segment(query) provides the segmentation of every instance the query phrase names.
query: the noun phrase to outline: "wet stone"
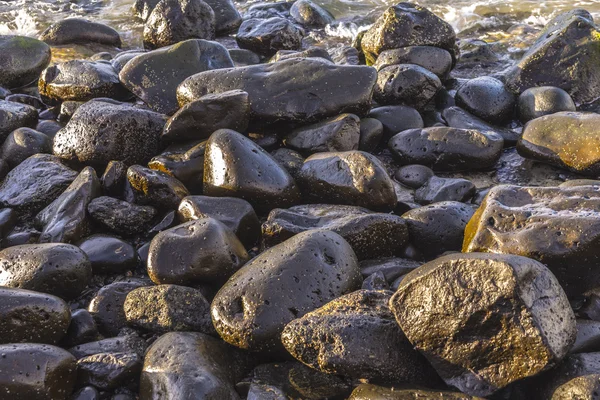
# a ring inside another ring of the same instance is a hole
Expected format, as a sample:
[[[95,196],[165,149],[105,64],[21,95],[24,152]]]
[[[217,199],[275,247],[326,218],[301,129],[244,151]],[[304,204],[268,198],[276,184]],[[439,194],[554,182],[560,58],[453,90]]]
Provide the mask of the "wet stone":
[[[591,374],[574,378],[560,386],[553,392],[551,400],[559,400],[582,399],[596,400],[600,399],[600,374]]]
[[[50,45],[83,44],[96,43],[116,47],[121,47],[121,40],[118,32],[106,25],[80,18],[69,18],[60,21],[48,27],[45,31],[41,33],[39,39]]]
[[[410,164],[401,167],[397,170],[394,176],[398,181],[404,185],[412,188],[417,189],[425,184],[429,178],[431,178],[435,173],[429,168],[423,165],[415,164]]]
[[[262,56],[269,57],[273,55],[280,50],[299,50],[301,46],[303,31],[297,27],[291,22],[283,18],[275,17],[267,19],[247,19],[241,25],[236,36],[236,40],[239,47],[250,50]]]
[[[51,57],[51,48],[45,43],[30,37],[11,35],[0,35],[0,68],[3,72],[0,78],[0,85],[9,89],[15,89],[35,82],[38,78],[40,73],[46,68],[50,61]]]
[[[204,169],[204,161],[206,141],[199,142],[197,141],[182,143],[180,148],[168,148],[162,153],[152,158],[148,165],[150,169],[165,173],[175,178],[185,185],[189,192],[193,194],[197,194],[202,193]]]
[[[491,133],[495,133],[501,136],[504,140],[505,147],[514,146],[520,137],[520,134],[509,129],[491,125],[479,118],[460,108],[460,107],[453,106],[444,109],[442,113],[442,117],[449,127],[471,130],[475,130],[486,134]]]
[[[484,400],[479,397],[470,396],[459,392],[443,391],[435,391],[423,389],[407,389],[402,387],[396,388],[391,388],[362,383],[352,393],[348,400],[405,400],[420,399],[453,400]]]
[[[438,76],[438,78],[443,79],[447,78],[453,65],[452,55],[448,51],[438,47],[428,46],[412,46],[387,50],[380,53],[374,66],[378,71],[389,66],[401,64],[413,64],[424,68]]]
[[[313,46],[302,51],[288,50],[279,50],[274,56],[269,59],[269,63],[271,63],[293,58],[310,58],[319,57],[329,61],[332,61],[330,56],[328,52],[325,48]],[[293,3],[296,4],[297,2]]]
[[[360,120],[355,114],[341,114],[339,116],[327,119],[318,123],[294,129],[292,132],[285,136],[284,142],[285,146],[306,155],[322,152],[349,151],[358,149],[360,137]]]
[[[159,209],[176,209],[179,203],[185,196],[189,195],[187,188],[177,179],[163,172],[154,170],[137,165],[132,165],[127,172],[127,178],[133,190],[137,203],[154,206]]]
[[[443,201],[452,201],[465,202],[472,198],[475,195],[476,189],[474,184],[468,180],[460,178],[442,178],[435,176],[433,176],[422,186],[415,191],[415,200],[417,203],[425,205]]]
[[[136,334],[129,334],[127,335],[121,336],[90,342],[70,348],[68,351],[78,360],[79,360],[92,355],[106,353],[133,353],[142,356],[145,354],[147,346],[146,341]]]
[[[521,93],[518,99],[518,110],[519,118],[522,123],[547,115],[565,111],[576,111],[576,107],[573,101],[567,92],[560,88],[547,86],[541,87],[530,88]]]
[[[30,128],[18,128],[9,134],[2,146],[0,151],[3,159],[11,169],[14,168],[23,161],[34,154],[43,153],[48,154],[52,152],[52,141],[47,135]]]
[[[368,115],[371,118],[379,120],[383,126],[383,141],[387,142],[390,138],[398,133],[408,129],[418,129],[424,127],[423,119],[417,110],[411,107],[395,105],[372,108]]]
[[[581,319],[577,319],[576,323],[577,325],[577,334],[575,342],[569,353],[571,354],[593,352],[600,351],[600,322],[596,321]]]
[[[215,27],[216,35],[219,36],[235,32],[241,23],[242,22],[242,18],[235,5],[232,0],[206,0],[206,3],[213,9],[215,16]]]
[[[129,236],[145,232],[151,225],[157,213],[156,209],[150,206],[141,206],[107,196],[102,196],[91,201],[88,206],[87,210],[92,219],[96,222],[119,234]]]
[[[332,14],[320,6],[309,0],[299,0],[294,3],[290,9],[290,16],[298,23],[310,27],[319,28],[323,28],[334,21]]]
[[[360,120],[360,135],[358,149],[362,151],[373,152],[377,147],[381,141],[383,134],[383,124],[378,120],[374,118],[364,118]]]
[[[89,384],[103,390],[108,390],[118,388],[131,381],[137,379],[141,370],[143,361],[143,357],[135,353],[99,353],[81,358],[77,361],[78,377],[78,384],[83,385]]]
[[[516,97],[505,86],[501,81],[491,77],[484,76],[470,80],[460,87],[456,93],[456,105],[489,123],[501,123],[509,121],[514,115],[516,103]]]
[[[67,348],[97,340],[99,336],[99,333],[95,322],[91,314],[86,309],[78,309],[71,312],[71,320],[65,335],[60,342],[61,346]]]
[[[393,105],[400,104],[416,108],[421,109],[432,100],[442,85],[440,80],[435,74],[420,66],[412,64],[401,64],[397,65],[391,65],[383,68],[378,71],[378,76],[373,96],[376,101],[382,105]]]
[[[271,153],[272,157],[283,167],[284,167],[293,178],[295,178],[302,167],[305,159],[301,154],[293,150],[285,148],[279,148]]]
[[[94,274],[100,274],[123,273],[134,268],[137,264],[137,254],[132,245],[118,238],[106,235],[96,234],[86,238],[78,243],[79,248],[85,252],[91,263]]]
[[[405,258],[377,258],[379,259],[364,260],[360,262],[361,273],[365,278],[378,273],[382,273],[386,281],[390,283],[395,281],[398,278],[410,272],[421,265],[422,265],[422,262],[417,261]]]
[[[34,107],[19,103],[2,100],[0,100],[0,140],[5,140],[11,132],[22,127],[35,128],[38,121],[38,112]]]

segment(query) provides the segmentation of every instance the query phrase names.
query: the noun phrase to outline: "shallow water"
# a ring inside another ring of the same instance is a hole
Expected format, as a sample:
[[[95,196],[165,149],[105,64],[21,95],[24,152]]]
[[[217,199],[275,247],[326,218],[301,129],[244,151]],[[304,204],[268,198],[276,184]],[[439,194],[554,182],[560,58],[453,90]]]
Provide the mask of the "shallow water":
[[[560,0],[539,1],[535,0],[424,0],[416,2],[428,8],[453,25],[460,38],[480,39],[495,45],[495,50],[513,58],[517,58],[535,35],[534,29],[514,29],[514,25],[520,24],[539,29],[550,19],[558,13],[575,8],[585,8],[593,14],[597,21],[600,21],[600,0],[578,0],[574,1]],[[53,22],[72,16],[84,16],[88,19],[106,23],[118,30],[122,36],[125,48],[141,47],[142,23],[134,19],[130,11],[133,0],[9,0],[0,2],[0,34],[15,34],[35,36]],[[360,30],[364,29],[388,6],[395,3],[395,0],[315,0],[335,15],[337,19],[336,23],[328,27],[320,34],[313,37],[313,41],[322,41],[325,36],[327,41],[349,43]],[[68,48],[55,54],[61,58],[75,58],[87,49]],[[237,5],[242,11],[257,1],[237,1]]]

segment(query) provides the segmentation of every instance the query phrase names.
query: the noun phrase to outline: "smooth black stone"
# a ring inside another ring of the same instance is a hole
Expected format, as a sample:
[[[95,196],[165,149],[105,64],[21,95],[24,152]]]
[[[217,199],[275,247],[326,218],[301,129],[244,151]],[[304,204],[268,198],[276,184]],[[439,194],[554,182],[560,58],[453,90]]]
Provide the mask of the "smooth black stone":
[[[50,400],[67,400],[71,394],[76,382],[76,366],[74,357],[63,349],[54,346],[39,344],[21,343],[23,344],[10,344],[0,345],[0,389],[0,398],[5,399]]]
[[[152,235],[156,234],[172,227],[176,226],[178,222],[177,213],[173,210],[168,212],[164,216],[155,226],[150,229],[149,233]]]
[[[71,319],[71,313],[67,304],[61,299],[55,296],[23,289],[7,288],[0,288],[0,343],[12,343],[27,342],[51,344],[56,344],[65,336]]]
[[[71,314],[71,320],[65,335],[62,339],[60,343],[62,347],[68,348],[97,340],[99,337],[99,333],[95,322],[91,314],[86,309],[76,309]]]
[[[240,26],[236,37],[236,41],[240,48],[248,49],[262,56],[269,57],[273,55],[280,50],[299,50],[301,46],[303,31],[297,27],[291,22],[283,18],[275,17],[267,19],[246,19]]]
[[[92,219],[113,231],[122,235],[129,236],[145,232],[151,225],[157,213],[156,209],[150,206],[142,206],[130,203],[117,199],[105,196],[94,199],[90,202],[87,209]]]
[[[149,285],[149,281],[140,279],[133,278],[128,280],[114,282],[101,288],[98,292],[92,299],[88,307],[88,310],[96,322],[99,331],[104,335],[110,337],[116,336],[123,327],[127,326],[125,315],[123,308],[123,304],[128,293],[136,288]]]
[[[150,169],[164,172],[181,181],[192,194],[202,194],[204,169],[204,160],[206,141],[192,141],[190,142],[182,143],[180,147],[175,148],[169,147],[161,154],[155,157],[147,164]]]
[[[84,251],[90,260],[94,274],[106,274],[117,273],[122,274],[128,270],[133,269],[137,264],[137,253],[132,245],[118,238],[106,235],[95,234],[86,238],[78,243],[79,248]]]
[[[411,107],[395,105],[372,108],[367,117],[379,120],[383,126],[383,141],[387,142],[390,138],[398,133],[408,129],[418,129],[424,127],[423,119],[417,110]]]
[[[327,119],[317,123],[297,128],[293,130],[284,137],[284,145],[305,155],[309,155],[320,152],[328,152],[358,150],[360,138],[360,118],[353,114],[341,114],[341,115]]]
[[[207,95],[184,105],[177,113],[170,118],[164,128],[162,138],[166,141],[206,140],[214,132],[219,129],[231,129],[240,132],[244,132],[248,126],[250,115],[250,105],[247,92],[239,90],[234,90],[217,94]]]
[[[373,96],[375,101],[382,105],[395,105],[400,104],[416,108],[421,109],[434,98],[435,95],[442,85],[440,80],[435,74],[424,68],[413,64],[399,64],[385,67],[378,71],[378,76]]]
[[[429,178],[431,178],[435,173],[429,168],[423,165],[415,164],[410,164],[401,167],[395,172],[395,177],[398,181],[406,186],[417,189],[425,184]]]
[[[33,244],[38,243],[40,232],[32,228],[22,230],[14,230],[8,233],[2,241],[2,247],[7,248],[20,245],[29,244]]]
[[[415,192],[415,200],[417,203],[425,205],[443,201],[453,201],[466,202],[475,195],[476,189],[474,184],[466,179],[458,178],[442,178],[435,176],[433,176],[422,186]]]
[[[107,165],[101,178],[102,185],[105,195],[120,198],[124,195],[125,186],[127,182],[127,172],[128,166],[124,163],[120,161],[110,161]]]
[[[392,65],[405,64],[412,64],[420,66],[428,70],[436,75],[441,79],[447,78],[453,65],[452,55],[448,51],[438,47],[428,46],[412,46],[387,50],[380,53],[374,65],[377,71]]]
[[[42,133],[46,134],[50,138],[54,138],[57,132],[65,126],[58,122],[51,120],[40,120],[36,126],[35,130]]]
[[[134,192],[136,200],[139,204],[150,205],[154,206],[159,209],[176,209],[182,199],[189,194],[187,188],[177,179],[163,172],[154,170],[137,165],[132,165],[127,172],[127,178]]]
[[[118,104],[98,100],[88,102],[80,107],[75,113],[65,128],[58,132],[54,139],[54,154],[67,160],[76,160],[85,164],[96,165],[103,167],[111,161],[122,161],[128,165],[146,162],[153,156],[158,153],[160,137],[165,120],[161,114],[135,107],[128,104]]]
[[[504,128],[491,125],[479,118],[460,108],[460,107],[453,106],[443,110],[442,116],[447,125],[454,128],[467,129],[473,129],[485,133],[491,132],[500,135],[504,140],[505,147],[510,146],[514,146],[517,142],[520,136],[520,134],[509,129]]]
[[[239,197],[249,201],[258,213],[266,213],[276,207],[286,207],[292,205],[299,200],[299,191],[293,179],[285,169],[277,163],[270,154],[244,136],[232,130],[220,130],[212,134],[206,145],[204,172],[204,195],[220,197]]]
[[[13,94],[5,97],[5,100],[8,101],[29,105],[39,110],[45,109],[46,105],[37,97],[25,94]]]
[[[211,307],[213,322],[218,333],[227,342],[244,349],[267,352],[274,354],[286,354],[279,338],[286,324],[323,305],[333,299],[360,287],[362,281],[356,257],[351,247],[341,236],[329,231],[312,230],[303,232],[280,244],[265,251],[242,267],[219,291],[213,300]]]
[[[521,93],[518,99],[518,111],[519,119],[524,123],[536,118],[562,111],[576,111],[575,104],[567,92],[562,89],[555,87],[540,87],[530,88]]]
[[[90,202],[101,194],[101,186],[99,181],[93,168],[86,167],[62,194],[36,216],[36,224],[41,230],[40,243],[62,242],[70,243],[80,239],[91,232],[90,220],[88,216],[87,209]]]
[[[290,16],[298,23],[309,27],[318,28],[323,28],[334,21],[334,18],[332,14],[320,6],[309,0],[299,0],[294,2],[294,3],[290,9]]]
[[[304,157],[299,153],[293,150],[285,148],[281,148],[276,150],[271,153],[272,157],[282,166],[284,167],[293,178],[295,178],[302,167],[304,161]]]
[[[30,128],[19,128],[10,133],[4,142],[0,151],[2,159],[8,164],[11,169],[14,168],[23,161],[34,154],[43,153],[48,154],[52,152],[52,141],[47,135]]]
[[[52,25],[39,35],[39,39],[51,45],[81,44],[86,45],[90,43],[97,43],[115,47],[121,47],[121,40],[118,32],[106,25],[80,18],[69,18],[60,21]]]
[[[84,252],[75,246],[67,244],[48,243],[50,244],[33,244],[9,247],[0,251],[0,286],[13,287],[32,290],[51,294],[66,299],[71,299],[79,295],[86,287],[92,276],[91,265]]]
[[[221,283],[225,281],[245,263],[249,258],[243,245],[231,230],[217,220],[209,217],[205,217],[179,225],[161,232],[155,236],[151,243],[148,258],[148,273],[153,282],[157,284],[171,284],[190,285],[196,283]]]
[[[38,88],[43,100],[48,104],[56,104],[66,100],[79,101],[86,101],[96,98],[108,97],[118,100],[126,100],[132,95],[120,84],[118,74],[109,62],[103,61],[72,60],[52,65],[41,72]]]
[[[34,107],[24,104],[4,100],[0,100],[0,140],[4,141],[10,133],[17,129],[22,127],[35,128],[38,121],[38,112]]]
[[[74,393],[70,399],[71,400],[100,400],[100,394],[97,389],[91,386],[87,386],[83,388]]]
[[[176,89],[178,85],[190,76],[200,72],[212,69],[233,67],[233,63],[227,50],[221,44],[210,41],[195,39],[191,39],[163,48],[138,55],[128,62],[119,73],[119,78],[123,85],[155,111],[164,114],[171,115],[177,111],[179,107],[176,96]]]
[[[570,350],[570,354],[585,353],[600,351],[600,322],[581,319],[577,319],[577,337],[575,342]]]
[[[213,218],[221,222],[231,230],[247,248],[253,247],[258,241],[261,235],[261,229],[259,220],[254,210],[250,204],[244,200],[236,198],[224,197],[194,196],[188,196],[183,199],[179,205],[178,210],[179,219],[183,222],[208,217]]]
[[[383,134],[383,126],[382,122],[377,119],[373,118],[364,118],[360,120],[360,136],[358,149],[362,151],[369,152],[373,152],[377,147],[381,141]]]
[[[456,105],[489,123],[503,123],[509,121],[515,113],[516,99],[515,95],[510,92],[501,81],[491,77],[484,76],[469,80],[458,89],[455,97]]]
[[[0,78],[0,85],[9,89],[16,89],[30,84],[34,82],[38,79],[39,75],[47,66],[51,59],[51,48],[45,43],[36,39],[23,36],[4,35],[0,35],[0,68],[2,71]],[[15,63],[13,60],[19,60]]]
[[[138,55],[142,54],[146,51],[140,50],[127,50],[116,54],[110,62],[114,69],[119,73],[129,61]]]

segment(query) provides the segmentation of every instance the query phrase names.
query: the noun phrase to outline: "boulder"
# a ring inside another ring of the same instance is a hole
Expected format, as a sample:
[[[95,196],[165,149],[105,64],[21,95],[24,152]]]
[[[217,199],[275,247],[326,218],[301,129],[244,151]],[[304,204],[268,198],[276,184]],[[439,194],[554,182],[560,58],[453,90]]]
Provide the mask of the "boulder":
[[[34,83],[38,78],[40,74],[48,65],[51,59],[51,48],[45,43],[30,37],[11,35],[0,35],[0,68],[2,71],[2,76],[0,76],[0,86],[10,89],[16,89]]]

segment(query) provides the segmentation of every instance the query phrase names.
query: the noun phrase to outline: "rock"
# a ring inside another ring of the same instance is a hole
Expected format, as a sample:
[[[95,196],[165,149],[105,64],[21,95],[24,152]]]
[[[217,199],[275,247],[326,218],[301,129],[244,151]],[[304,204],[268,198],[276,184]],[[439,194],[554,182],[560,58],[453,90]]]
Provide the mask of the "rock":
[[[597,125],[600,121],[600,115],[594,113],[560,112],[554,114],[541,117],[531,121],[526,125],[521,138],[517,144],[517,149],[520,155],[524,157],[544,162],[579,173],[595,177],[600,174],[600,153],[597,148],[600,143],[600,135],[597,130]]]
[[[48,293],[66,299],[71,299],[80,294],[90,281],[92,273],[90,263],[84,252],[72,245],[51,243],[47,244],[37,244],[14,246],[0,251],[0,286],[13,287]]]
[[[413,107],[417,109],[421,109],[432,100],[442,85],[440,80],[435,74],[424,68],[413,64],[400,64],[398,65],[390,65],[379,70],[374,92],[374,98],[380,105],[392,105],[401,104]]]
[[[573,101],[567,92],[557,87],[544,86],[546,87],[536,87],[525,90],[518,98],[518,110],[519,118],[522,123],[547,115],[565,111],[576,112],[576,107]]]
[[[266,2],[261,2],[250,6],[247,11],[244,15],[244,19],[255,18],[267,19],[275,16],[285,18],[290,16],[289,12],[293,4],[294,3],[283,1],[277,1],[272,3]]]
[[[453,201],[466,202],[474,196],[476,191],[475,185],[471,182],[465,179],[459,178],[442,178],[435,176],[433,176],[422,186],[415,191],[415,200],[417,203],[425,205],[445,201]]]
[[[57,132],[65,126],[63,124],[53,120],[42,120],[37,123],[35,130],[46,135],[50,138],[54,138]]]
[[[229,0],[207,0],[206,3],[213,9],[215,16],[215,26],[216,34],[220,36],[235,32],[242,22],[242,18],[233,1]]]
[[[0,85],[9,89],[16,89],[30,84],[36,81],[41,73],[49,64],[51,57],[51,51],[49,46],[43,42],[30,37],[11,35],[0,35],[0,68],[3,72],[0,78]]]
[[[175,178],[181,182],[187,188],[190,193],[195,194],[202,193],[204,169],[204,160],[206,141],[199,142],[193,141],[188,143],[182,144],[180,148],[176,148],[169,147],[162,153],[154,158],[148,163],[148,167],[153,170],[159,171]]]
[[[445,252],[450,251],[460,251],[464,238],[464,230],[474,212],[473,208],[463,203],[451,201],[444,201],[408,211],[402,215],[406,222],[411,242],[421,253],[427,259],[431,259],[441,255]]]
[[[133,353],[99,353],[82,358],[77,361],[78,379],[78,384],[89,384],[103,390],[109,390],[118,388],[124,385],[138,377],[142,367],[143,359],[140,355]]]
[[[493,126],[479,118],[460,108],[460,107],[453,106],[443,110],[442,115],[443,118],[450,127],[471,130],[475,130],[485,134],[494,133],[501,136],[504,140],[505,147],[514,146],[520,137],[520,133],[515,132],[509,129]]]
[[[476,130],[469,130],[446,127],[431,127],[433,128],[414,129],[406,130],[397,134],[390,139],[388,146],[397,162],[402,165],[419,164],[428,166],[437,171],[455,171],[490,168],[495,165],[502,153],[504,141],[501,136],[491,132],[484,133]]]
[[[124,67],[127,63],[138,55],[146,53],[142,50],[128,50],[117,54],[110,62],[114,69],[119,73]]]
[[[361,273],[364,278],[381,272],[387,282],[392,282],[423,264],[420,262],[404,258],[376,258],[378,259],[364,260],[360,262]]]
[[[468,81],[459,88],[455,95],[456,105],[464,109],[487,122],[494,123],[501,123],[509,121],[514,114],[516,102],[516,97],[505,86],[501,81],[491,77],[483,76]]]
[[[277,62],[293,58],[310,58],[319,57],[329,61],[332,61],[330,56],[327,50],[321,47],[312,46],[303,51],[287,50],[279,50],[274,56],[269,59],[269,63]]]
[[[568,187],[520,187],[509,185],[501,185],[492,188],[467,226],[465,232],[464,251],[473,252],[477,251],[516,254],[539,260],[549,267],[557,277],[569,296],[581,294],[589,289],[600,286],[600,277],[595,267],[599,254],[596,244],[599,236],[595,216],[597,212],[596,203],[600,195],[600,188],[592,186]]]
[[[429,168],[425,166],[417,164],[411,164],[400,167],[395,173],[395,177],[398,181],[404,185],[412,188],[417,189],[424,185],[430,178],[434,176],[434,172]]]
[[[594,352],[600,350],[600,322],[581,319],[576,319],[577,331],[577,336],[574,344],[570,350],[570,354]]]
[[[248,98],[248,93],[240,90],[233,90],[226,92],[204,96],[183,106],[177,113],[170,118],[165,126],[162,137],[167,141],[202,140],[208,139],[212,133],[220,129],[231,129],[240,132],[244,132],[248,126],[250,114],[250,104]]]
[[[143,35],[143,41],[145,49],[154,49],[174,44],[189,39],[201,39],[212,40],[215,36],[215,14],[210,6],[202,0],[160,0],[149,16],[144,26]]]
[[[12,343],[27,342],[53,344],[57,344],[66,333],[70,323],[71,315],[68,305],[61,299],[54,296],[22,289],[0,288],[0,343]]]
[[[319,152],[328,152],[357,150],[360,138],[360,118],[353,114],[342,114],[338,116],[330,118],[320,122],[295,129],[287,135],[284,140],[285,146],[304,154],[308,155]]]
[[[155,236],[151,243],[148,258],[148,273],[153,282],[157,284],[173,284],[190,285],[196,283],[223,283],[249,259],[243,245],[233,233],[222,223],[215,219],[208,217],[204,217],[174,227],[161,232]]]
[[[341,236],[329,231],[311,231],[303,232],[280,244],[265,251],[242,267],[219,291],[212,302],[211,311],[214,326],[221,337],[227,342],[243,349],[283,354],[283,346],[280,340],[281,333],[286,324],[323,305],[331,300],[360,287],[361,278],[356,257],[350,246]]]
[[[263,233],[263,242],[265,247],[271,247],[288,239],[301,232],[314,229],[328,230],[336,233],[343,237],[351,246],[359,260],[400,255],[408,239],[408,233],[405,221],[398,216],[381,213],[375,213],[363,208],[351,206],[327,205],[302,205],[284,209],[276,209],[271,212],[262,227]]]
[[[92,355],[106,353],[121,353],[136,354],[142,356],[145,354],[147,345],[144,339],[135,334],[128,334],[128,335],[105,339],[93,342],[89,342],[69,349],[67,350],[78,360],[79,360]]]
[[[99,330],[102,334],[109,337],[116,336],[123,327],[127,326],[127,323],[123,307],[127,294],[133,290],[140,287],[147,286],[150,282],[146,280],[132,278],[122,281],[117,281],[102,287],[89,303],[88,310],[95,320]],[[97,352],[106,352],[104,350]]]
[[[87,209],[90,216],[95,221],[115,232],[126,236],[130,236],[148,231],[157,213],[156,209],[150,206],[142,206],[129,203],[112,197],[103,196],[95,199],[90,202]]]
[[[137,165],[132,165],[127,172],[127,178],[134,192],[137,202],[141,204],[148,204],[156,207],[160,209],[176,209],[179,203],[184,197],[189,195],[189,191],[181,182],[169,175],[163,172],[154,170]]]
[[[93,168],[86,166],[66,190],[55,200],[38,214],[36,218],[36,225],[43,230],[40,236],[40,243],[62,242],[67,243],[73,242],[87,235],[91,232],[90,221],[88,217],[87,210],[89,203],[101,193],[101,186],[99,181]]]
[[[149,349],[146,355],[140,382],[140,399],[148,399],[164,397],[169,398],[195,398],[233,400],[240,399],[234,386],[247,372],[247,358],[245,354],[227,345],[221,341],[201,333],[189,332],[171,332],[160,337]]]
[[[132,11],[135,16],[139,18],[144,22],[146,21],[160,0],[136,0],[132,6]]]
[[[91,43],[96,43],[116,47],[121,47],[121,40],[118,32],[106,25],[80,18],[68,18],[53,24],[40,34],[39,39],[50,45],[80,44],[87,45]]]
[[[99,333],[95,322],[91,314],[86,309],[78,309],[71,312],[71,321],[65,335],[61,341],[61,346],[68,348],[71,347],[97,340],[99,336]]]
[[[241,25],[236,36],[236,41],[240,48],[248,49],[262,56],[269,57],[273,55],[280,50],[298,50],[301,48],[303,32],[291,22],[286,19],[277,17],[266,19],[257,19],[253,18],[245,20]]]
[[[456,36],[452,26],[424,8],[414,4],[403,2],[388,8],[379,18],[365,33],[361,41],[361,48],[369,64],[373,64],[380,53],[386,50],[415,46],[433,46],[447,50],[457,59],[455,47]]]
[[[296,178],[304,162],[304,157],[299,153],[293,150],[285,148],[279,148],[271,153],[272,157],[283,167],[284,167],[293,178]]]
[[[339,65],[360,65],[360,57],[359,53],[357,49],[351,46],[345,45],[328,49],[333,62]]]
[[[420,267],[406,276],[390,301],[390,307],[401,329],[413,345],[424,354],[446,383],[468,394],[479,396],[487,396],[517,380],[534,375],[553,366],[565,356],[575,340],[576,331],[575,318],[566,296],[554,275],[541,263],[524,257],[509,255],[475,253],[444,256]],[[436,292],[435,300],[431,295]]]
[[[176,96],[176,87],[188,77],[200,72],[212,69],[233,67],[233,63],[226,49],[219,43],[198,39],[190,39],[170,46],[138,55],[128,62],[119,73],[119,78],[123,85],[157,112],[170,115],[176,112],[179,107]]]
[[[297,180],[304,196],[308,201],[335,204],[348,204],[367,208],[376,211],[388,211],[394,208],[397,200],[392,181],[381,162],[369,153],[358,151],[350,151],[346,152],[318,153],[306,159],[298,175]]]
[[[24,104],[29,105],[39,110],[43,110],[46,109],[46,105],[37,97],[35,96],[24,94],[13,94],[5,97],[5,100],[8,101],[20,103]]]
[[[136,288],[127,295],[123,307],[128,324],[153,332],[162,333],[177,331],[194,331],[212,335],[216,335],[210,316],[210,304],[198,289],[175,285],[160,285]]]
[[[600,374],[591,374],[574,378],[560,386],[553,392],[551,400],[559,400],[582,399],[596,400],[600,398]]]
[[[220,197],[240,197],[250,202],[258,213],[265,213],[276,207],[287,207],[298,201],[299,193],[296,184],[288,172],[275,161],[267,152],[247,138],[232,130],[217,130],[209,139],[206,145],[204,172],[204,195]]]
[[[128,104],[115,104],[103,101],[91,101],[81,106],[75,113],[65,128],[58,132],[54,140],[54,154],[68,160],[76,160],[85,164],[103,166],[114,160],[122,161],[129,165],[146,162],[158,152],[160,136],[164,125],[164,117],[158,113],[138,108]]]
[[[79,390],[72,395],[71,400],[98,400],[100,399],[100,395],[98,391],[98,390],[91,386],[87,386]]]
[[[390,138],[398,133],[408,129],[419,129],[424,127],[424,123],[422,118],[417,110],[411,107],[395,105],[372,108],[369,113],[369,117],[379,120],[383,126],[383,136],[382,141],[387,142]]]
[[[249,93],[251,125],[262,126],[275,123],[299,123],[306,124],[315,122],[344,113],[352,113],[362,116],[370,109],[372,91],[376,78],[376,71],[372,68],[361,66],[337,66],[319,58],[285,60],[280,62],[256,65],[232,69],[223,69],[203,72],[186,79],[177,89],[178,101],[182,106],[207,94],[222,93],[230,90],[239,89]],[[301,75],[303,79],[294,79]]]
[[[134,268],[137,264],[137,254],[132,245],[118,238],[101,234],[95,234],[84,239],[77,244],[86,254],[91,263],[94,274],[100,274],[123,273]]]
[[[323,28],[334,21],[333,15],[326,10],[310,0],[299,0],[294,2],[290,10],[291,17],[298,23],[310,27],[319,28]]]
[[[35,128],[38,121],[38,112],[35,108],[28,105],[2,100],[0,100],[0,140],[4,141],[10,133],[19,128],[24,127]],[[0,41],[2,40],[2,36],[0,36]]]
[[[38,86],[39,92],[45,102],[49,104],[55,104],[64,101],[87,101],[92,99],[105,97],[117,100],[127,100],[130,96],[129,92],[122,86],[117,73],[109,62],[103,61],[72,60],[52,65],[41,72]]]
[[[514,93],[520,93],[529,88],[541,86],[554,86],[565,90],[576,103],[588,103],[598,98],[600,91],[600,71],[595,67],[596,61],[600,55],[600,33],[594,23],[593,18],[588,12],[582,9],[575,9],[558,15],[546,24],[546,28],[540,32],[537,40],[523,56],[521,60],[507,72],[507,85]]]
[[[482,399],[457,392],[443,391],[435,391],[420,389],[390,388],[362,383],[352,393],[348,400],[399,400],[422,399],[451,400],[484,400]]]
[[[360,136],[358,149],[362,151],[368,152],[372,152],[376,149],[380,142],[383,135],[383,124],[378,120],[374,118],[364,118],[360,120]]]
[[[179,205],[178,212],[179,219],[184,222],[208,217],[213,218],[221,222],[236,235],[246,248],[251,248],[256,244],[261,235],[261,227],[257,216],[254,210],[250,204],[244,200],[236,198],[226,197],[192,196],[188,196],[183,199]]]
[[[228,49],[228,50],[233,61],[235,67],[247,66],[252,65],[260,64],[260,56],[253,52],[249,50],[236,48],[237,49]]]
[[[447,78],[453,65],[453,61],[452,56],[449,51],[443,49],[438,47],[428,46],[411,46],[409,47],[397,48],[383,51],[379,55],[374,65],[375,68],[379,71],[386,67],[401,64],[413,64],[424,68],[438,76],[439,80]]]
[[[123,198],[126,186],[128,184],[127,179],[127,172],[128,166],[121,161],[110,161],[107,165],[101,178],[102,185],[104,192],[107,196],[111,196]]]
[[[286,349],[297,359],[310,366],[323,372],[360,379],[370,379],[397,382],[405,382],[435,385],[439,379],[436,373],[424,358],[415,350],[397,325],[388,305],[392,292],[360,290],[338,298],[315,310],[289,323],[282,332],[281,340]]]
[[[17,220],[17,214],[10,208],[4,208],[0,210],[0,239],[5,238],[13,229],[18,221]]]
[[[74,357],[63,349],[53,346],[42,344],[21,343],[23,344],[10,344],[0,345],[0,352],[2,356],[0,360],[0,398],[7,399],[50,400],[67,400],[70,396],[75,385],[76,377],[76,366]]]
[[[30,128],[18,128],[8,135],[1,148],[0,152],[2,156],[11,169],[15,167],[30,156],[40,153],[51,153],[52,149],[52,140],[46,135]]]

